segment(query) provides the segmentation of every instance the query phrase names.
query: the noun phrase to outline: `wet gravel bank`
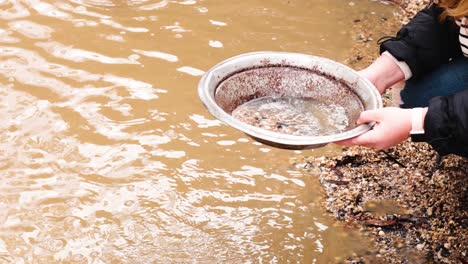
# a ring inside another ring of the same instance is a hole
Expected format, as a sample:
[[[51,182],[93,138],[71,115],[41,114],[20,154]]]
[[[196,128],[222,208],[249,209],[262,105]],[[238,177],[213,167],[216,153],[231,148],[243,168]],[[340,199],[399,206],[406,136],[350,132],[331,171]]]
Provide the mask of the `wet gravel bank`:
[[[329,158],[306,158],[295,165],[313,173],[320,167],[320,180],[325,189],[326,198],[323,202],[324,206],[339,220],[354,228],[361,228],[375,244],[377,250],[368,256],[353,258],[351,262],[375,263],[375,255],[380,263],[466,263],[468,214],[466,209],[468,201],[465,191],[467,187],[468,160],[454,156],[440,157],[426,144],[405,142],[397,147],[384,151],[378,151],[357,147],[345,148],[341,157]]]
[[[378,263],[468,263],[467,249],[468,233],[468,198],[466,194],[467,186],[468,160],[455,156],[440,157],[428,144],[407,141],[386,151],[375,151],[371,149],[356,147],[344,148],[341,157],[321,158],[306,157],[296,161],[296,166],[316,175],[317,171],[326,193],[323,203],[326,209],[346,225],[362,229],[375,244],[376,250],[366,256],[355,256],[347,261],[353,263],[376,263],[375,256]],[[356,69],[365,68],[378,54],[377,37],[394,34],[401,24],[406,23],[415,13],[426,5],[428,1],[416,0],[408,1],[392,0],[402,10],[396,17],[385,18],[364,14],[354,20],[353,28],[356,38],[356,44],[345,63]],[[391,90],[384,95],[385,105],[394,105]]]

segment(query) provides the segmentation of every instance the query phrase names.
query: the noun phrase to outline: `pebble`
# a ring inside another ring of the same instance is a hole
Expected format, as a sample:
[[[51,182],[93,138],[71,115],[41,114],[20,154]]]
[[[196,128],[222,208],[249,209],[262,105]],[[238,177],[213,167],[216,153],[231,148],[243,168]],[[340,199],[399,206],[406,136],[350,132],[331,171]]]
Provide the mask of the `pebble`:
[[[418,244],[416,247],[416,249],[420,250],[421,252],[424,248],[424,244]]]
[[[430,206],[427,210],[427,214],[428,216],[432,216],[433,212],[432,206],[431,208]]]

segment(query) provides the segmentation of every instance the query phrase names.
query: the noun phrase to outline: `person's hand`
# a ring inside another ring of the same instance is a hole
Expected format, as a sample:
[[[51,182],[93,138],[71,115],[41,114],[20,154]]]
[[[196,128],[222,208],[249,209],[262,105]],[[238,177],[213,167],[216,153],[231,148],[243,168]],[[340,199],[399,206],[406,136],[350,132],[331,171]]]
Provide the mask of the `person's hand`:
[[[360,75],[367,79],[376,87],[380,94],[384,94],[382,93],[388,88],[386,87],[378,81],[380,75],[379,74],[373,67],[368,67],[359,71],[358,72]]]
[[[362,112],[357,122],[359,124],[371,122],[375,122],[375,126],[367,132],[359,136],[346,140],[335,142],[336,144],[349,146],[354,145],[359,145],[376,149],[386,149],[395,145],[403,141],[409,137],[412,126],[412,109],[404,109],[393,107],[379,109],[366,111]]]
[[[400,68],[388,55],[382,55],[377,59],[373,63],[358,73],[367,79],[376,87],[380,94],[384,93],[386,89],[399,82],[403,80],[405,76],[403,72]]]

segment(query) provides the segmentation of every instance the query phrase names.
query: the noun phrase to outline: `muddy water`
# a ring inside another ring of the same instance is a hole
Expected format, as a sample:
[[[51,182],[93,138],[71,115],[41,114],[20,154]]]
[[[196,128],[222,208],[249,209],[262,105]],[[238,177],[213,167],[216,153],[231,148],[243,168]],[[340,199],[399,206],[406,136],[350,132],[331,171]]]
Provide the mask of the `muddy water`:
[[[349,125],[345,107],[337,104],[325,104],[316,99],[293,97],[286,96],[280,97],[265,96],[247,102],[236,108],[232,113],[233,117],[247,124],[252,125],[267,130],[283,134],[305,136],[331,135],[343,132]]]
[[[332,221],[318,205],[321,192],[314,175],[305,175],[289,164],[300,153],[273,149],[261,145],[212,119],[198,100],[195,88],[201,74],[215,63],[232,55],[259,50],[277,50],[312,53],[340,61],[353,40],[346,30],[354,15],[362,11],[389,14],[389,7],[372,1],[344,2],[340,0],[291,1],[225,1],[77,0],[65,1],[39,0],[2,1],[0,5],[0,172],[0,263],[283,263],[287,262],[322,263],[345,257],[367,245],[362,238]],[[329,147],[321,150],[311,151],[306,155],[332,154],[336,149]]]

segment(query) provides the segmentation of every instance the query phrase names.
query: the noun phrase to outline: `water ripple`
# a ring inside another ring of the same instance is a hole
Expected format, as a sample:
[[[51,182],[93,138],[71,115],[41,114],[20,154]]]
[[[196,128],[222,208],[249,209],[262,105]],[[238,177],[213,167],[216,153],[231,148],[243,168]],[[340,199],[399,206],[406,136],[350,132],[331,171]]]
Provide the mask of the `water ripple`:
[[[73,48],[54,41],[49,42],[39,42],[35,45],[42,48],[55,57],[64,59],[76,62],[95,61],[106,64],[139,64],[138,62],[127,58],[114,58],[106,56],[101,54],[80,49]]]
[[[293,262],[328,263],[338,256],[349,254],[363,241],[352,242],[320,208],[320,190],[314,175],[306,175],[291,166],[291,161],[298,153],[266,147],[212,118],[199,102],[196,88],[199,77],[214,64],[233,55],[254,50],[282,50],[332,55],[337,59],[346,42],[346,35],[338,34],[349,15],[347,10],[323,16],[323,9],[340,10],[341,1],[248,1],[142,0],[76,0],[62,1],[42,0],[0,1],[0,163],[0,263],[284,263]],[[325,46],[318,44],[325,37],[337,38]]]

